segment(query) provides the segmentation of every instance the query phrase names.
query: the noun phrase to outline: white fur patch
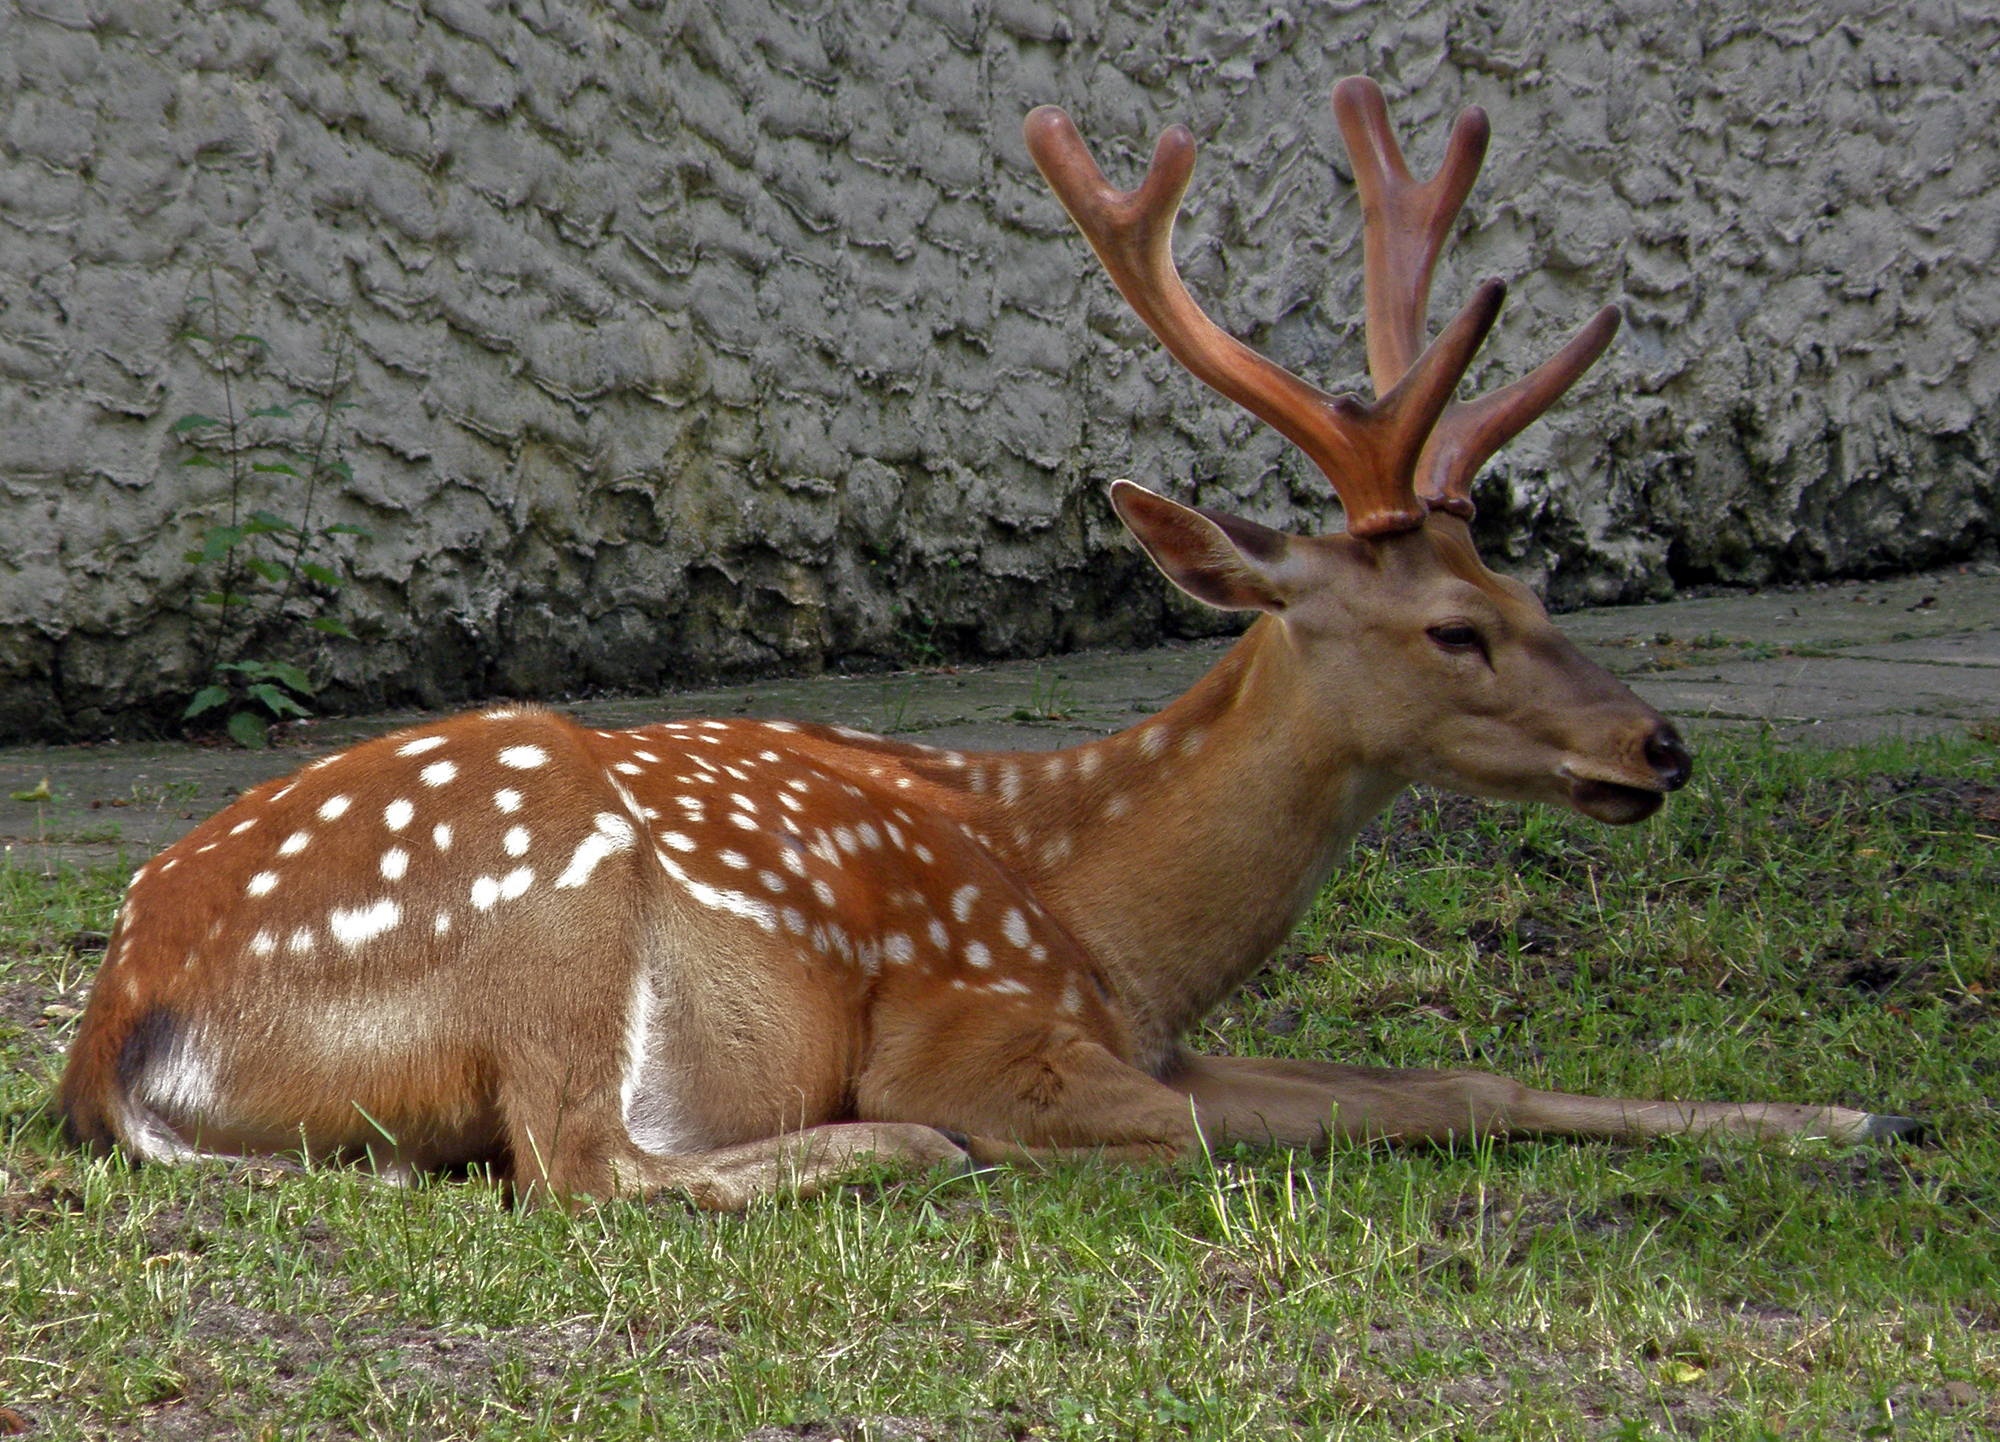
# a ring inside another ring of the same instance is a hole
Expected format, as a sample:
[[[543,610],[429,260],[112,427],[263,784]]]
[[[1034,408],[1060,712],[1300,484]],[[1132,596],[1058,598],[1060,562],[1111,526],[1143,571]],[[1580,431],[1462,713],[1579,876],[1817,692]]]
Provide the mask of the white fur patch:
[[[336,939],[349,948],[354,948],[380,935],[398,924],[401,919],[401,908],[392,898],[383,898],[362,909],[334,909],[328,916],[329,930]]]
[[[552,884],[558,889],[570,889],[582,886],[600,862],[612,854],[632,849],[636,839],[634,829],[623,817],[607,812],[595,816],[595,829],[579,843],[566,868]]]

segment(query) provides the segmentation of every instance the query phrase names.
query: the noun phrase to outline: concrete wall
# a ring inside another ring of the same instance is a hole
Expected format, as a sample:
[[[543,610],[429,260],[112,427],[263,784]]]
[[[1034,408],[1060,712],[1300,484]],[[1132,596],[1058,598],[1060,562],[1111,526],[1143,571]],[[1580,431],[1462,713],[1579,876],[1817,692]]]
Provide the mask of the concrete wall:
[[[1183,378],[1128,316],[1024,158],[1019,119],[1042,100],[1069,107],[1114,178],[1131,184],[1157,130],[1184,119],[1204,145],[1177,247],[1192,288],[1237,333],[1331,389],[1361,384],[1358,221],[1326,95],[1342,73],[1375,74],[1418,165],[1428,168],[1457,107],[1487,106],[1496,139],[1436,292],[1440,318],[1476,277],[1506,276],[1514,297],[1473,378],[1483,389],[1517,374],[1608,298],[1624,301],[1628,330],[1562,411],[1518,441],[1480,488],[1488,555],[1564,604],[1661,594],[1677,581],[1803,577],[1929,564],[1981,546],[1994,533],[2000,312],[2000,28],[1994,4],[1604,3],[1043,4],[1035,0],[706,0],[138,3],[129,0],[0,0],[0,736],[67,736],[158,725],[196,685],[186,545],[217,517],[219,472],[181,467],[172,420],[223,406],[219,373],[179,332],[221,295],[271,344],[260,374],[235,378],[236,403],[325,384],[338,333],[352,334],[359,365],[344,422],[355,479],[317,515],[366,525],[338,611],[361,637],[313,653],[336,706],[661,685],[708,675],[1135,642],[1201,622],[1144,576],[1101,497],[1115,475],[1295,529],[1338,523],[1323,483],[1276,438]]]

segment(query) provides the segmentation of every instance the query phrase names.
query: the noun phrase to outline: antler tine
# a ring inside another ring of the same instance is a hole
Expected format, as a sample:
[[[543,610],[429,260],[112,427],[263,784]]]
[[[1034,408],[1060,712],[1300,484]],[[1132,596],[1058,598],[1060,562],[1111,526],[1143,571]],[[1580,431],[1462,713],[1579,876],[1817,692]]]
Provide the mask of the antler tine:
[[[1181,364],[1203,382],[1271,424],[1315,462],[1341,497],[1350,533],[1368,537],[1420,526],[1426,509],[1415,488],[1416,465],[1429,435],[1497,314],[1504,287],[1489,281],[1429,348],[1371,405],[1352,395],[1331,396],[1247,348],[1209,320],[1188,294],[1171,260],[1173,221],[1193,168],[1196,144],[1187,128],[1175,125],[1161,136],[1142,185],[1127,193],[1107,183],[1069,117],[1055,106],[1032,110],[1023,125],[1027,149],[1127,302]]]
[[[1622,316],[1615,305],[1600,310],[1557,354],[1525,378],[1472,402],[1453,402],[1433,430],[1417,467],[1418,492],[1430,508],[1447,511],[1469,521],[1475,512],[1470,496],[1473,480],[1486,461],[1555,403],[1605,351],[1619,328]]]
[[[1434,266],[1483,162],[1490,131],[1484,111],[1470,106],[1457,117],[1437,175],[1421,186],[1412,179],[1390,124],[1383,94],[1373,80],[1354,75],[1336,85],[1332,104],[1351,158],[1364,216],[1363,242],[1369,366],[1378,395],[1387,392],[1405,377],[1422,345]],[[1470,488],[1482,464],[1550,407],[1605,350],[1620,325],[1618,309],[1608,306],[1583,327],[1560,352],[1523,380],[1473,402],[1448,404],[1428,439],[1416,472],[1417,493],[1429,507],[1472,519]]]
[[[1375,81],[1352,75],[1335,86],[1332,103],[1349,153],[1363,210],[1364,283],[1367,311],[1367,347],[1371,377],[1379,396],[1391,391],[1422,350],[1433,268],[1482,164],[1491,129],[1483,110],[1471,106],[1456,118],[1441,167],[1432,180],[1420,185],[1413,180],[1389,122],[1385,99]]]

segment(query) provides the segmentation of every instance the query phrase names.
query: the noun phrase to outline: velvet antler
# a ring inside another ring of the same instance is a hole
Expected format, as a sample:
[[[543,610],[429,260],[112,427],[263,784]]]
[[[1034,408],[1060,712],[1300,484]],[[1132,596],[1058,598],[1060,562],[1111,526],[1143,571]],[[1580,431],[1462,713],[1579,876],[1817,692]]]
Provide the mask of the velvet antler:
[[[1364,205],[1364,256],[1369,364],[1378,399],[1325,393],[1252,351],[1215,325],[1191,299],[1171,259],[1171,230],[1196,157],[1192,134],[1179,125],[1162,134],[1142,185],[1127,193],[1107,183],[1067,114],[1049,105],[1030,112],[1023,129],[1030,154],[1134,311],[1193,375],[1277,428],[1319,466],[1343,501],[1349,533],[1369,537],[1414,528],[1430,507],[1470,516],[1469,484],[1483,461],[1549,406],[1603,350],[1619,322],[1615,307],[1601,312],[1559,355],[1524,380],[1473,403],[1454,403],[1453,393],[1498,314],[1505,286],[1484,281],[1461,312],[1427,348],[1422,343],[1432,269],[1483,159],[1488,125],[1476,108],[1459,118],[1438,176],[1421,187],[1410,178],[1374,82],[1356,76],[1336,86],[1334,105],[1351,153]]]

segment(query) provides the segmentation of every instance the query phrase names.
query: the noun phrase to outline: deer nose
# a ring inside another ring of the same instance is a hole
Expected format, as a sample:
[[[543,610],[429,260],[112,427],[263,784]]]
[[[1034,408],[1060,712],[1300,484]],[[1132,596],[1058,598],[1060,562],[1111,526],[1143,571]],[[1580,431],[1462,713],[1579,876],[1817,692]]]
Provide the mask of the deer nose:
[[[1662,721],[1647,738],[1644,744],[1644,754],[1647,761],[1655,770],[1665,790],[1674,791],[1685,785],[1692,773],[1692,756],[1671,723]]]

